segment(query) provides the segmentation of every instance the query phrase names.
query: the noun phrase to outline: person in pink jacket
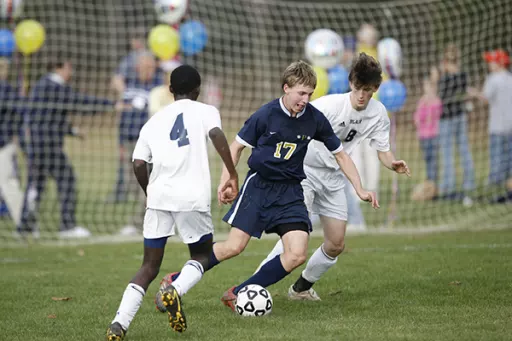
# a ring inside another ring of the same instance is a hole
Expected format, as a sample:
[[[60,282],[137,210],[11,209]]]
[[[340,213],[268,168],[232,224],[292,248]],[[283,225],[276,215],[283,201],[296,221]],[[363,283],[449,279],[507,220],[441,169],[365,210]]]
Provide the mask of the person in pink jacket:
[[[423,89],[424,93],[417,104],[417,108],[414,114],[414,120],[417,130],[417,134],[426,164],[427,176],[427,180],[437,183],[439,136],[439,123],[442,112],[442,103],[439,97],[437,96],[435,88],[429,79],[425,79],[423,82]]]

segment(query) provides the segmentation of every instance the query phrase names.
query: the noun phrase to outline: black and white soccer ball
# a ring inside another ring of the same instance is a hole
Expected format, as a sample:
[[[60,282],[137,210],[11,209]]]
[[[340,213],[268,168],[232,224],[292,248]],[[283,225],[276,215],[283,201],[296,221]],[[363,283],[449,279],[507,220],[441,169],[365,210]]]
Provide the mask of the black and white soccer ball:
[[[264,288],[258,285],[253,284],[243,287],[238,293],[235,308],[238,314],[244,316],[262,316],[270,314],[272,310],[273,305],[273,301],[271,296],[269,292]]]

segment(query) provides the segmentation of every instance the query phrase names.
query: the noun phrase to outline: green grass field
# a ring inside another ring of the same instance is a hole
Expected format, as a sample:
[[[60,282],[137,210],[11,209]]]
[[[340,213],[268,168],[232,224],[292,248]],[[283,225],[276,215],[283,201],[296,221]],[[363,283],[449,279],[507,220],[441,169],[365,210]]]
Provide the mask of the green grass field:
[[[320,302],[291,302],[286,299],[287,289],[299,274],[298,270],[281,282],[269,288],[274,300],[274,310],[270,316],[261,318],[243,318],[235,315],[221,304],[219,299],[224,290],[248,277],[273,245],[275,240],[253,241],[241,256],[220,265],[204,276],[203,280],[185,296],[184,302],[190,328],[181,336],[168,328],[166,316],[155,311],[153,299],[158,283],[152,284],[142,306],[127,335],[129,341],[162,340],[394,340],[510,340],[512,333],[512,230],[474,232],[464,231],[424,235],[404,236],[390,235],[349,237],[346,253],[315,287],[324,300]],[[102,340],[106,329],[114,315],[126,285],[141,264],[141,244],[95,245],[51,248],[34,245],[24,248],[0,248],[0,340],[12,341],[23,340],[51,341],[68,340]],[[187,249],[179,243],[169,243],[167,252],[160,276],[170,271],[180,269],[187,257]],[[322,242],[314,237],[310,252]],[[70,301],[53,301],[52,297],[70,297]]]

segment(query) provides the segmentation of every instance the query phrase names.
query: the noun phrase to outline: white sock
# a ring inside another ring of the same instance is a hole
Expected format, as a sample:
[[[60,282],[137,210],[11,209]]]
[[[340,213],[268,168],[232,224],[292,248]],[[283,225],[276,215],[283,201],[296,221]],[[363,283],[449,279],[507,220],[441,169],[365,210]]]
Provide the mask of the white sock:
[[[184,295],[194,286],[200,281],[204,272],[203,266],[197,261],[193,260],[188,260],[185,264],[180,273],[178,277],[172,284],[177,291],[180,296]]]
[[[310,258],[305,268],[302,273],[302,277],[308,281],[314,283],[319,280],[322,275],[331,267],[337,262],[337,257],[335,258],[331,257],[324,252],[322,244],[313,254]]]
[[[145,292],[143,288],[138,285],[133,283],[129,283],[124,293],[119,307],[115,317],[112,323],[118,322],[124,330],[127,330],[135,315],[139,309],[142,303]]]
[[[257,273],[261,268],[264,265],[268,262],[273,259],[278,255],[282,254],[284,251],[284,247],[281,239],[280,238],[272,250],[266,258],[261,262],[259,266],[254,273]]]

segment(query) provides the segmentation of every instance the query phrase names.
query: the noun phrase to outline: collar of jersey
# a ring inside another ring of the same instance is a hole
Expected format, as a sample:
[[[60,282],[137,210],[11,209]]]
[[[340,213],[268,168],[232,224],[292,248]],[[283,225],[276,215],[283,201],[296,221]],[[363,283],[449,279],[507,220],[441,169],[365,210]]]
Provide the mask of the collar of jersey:
[[[50,80],[58,84],[63,85],[65,84],[65,80],[59,75],[56,73],[50,73],[48,77],[49,77]]]
[[[290,117],[291,117],[291,114],[286,107],[285,108],[282,98],[283,98],[282,96],[279,100],[279,103],[281,108],[284,112],[286,114]],[[297,113],[296,118],[298,118],[304,114],[307,106],[305,106],[303,110],[301,112]]]

